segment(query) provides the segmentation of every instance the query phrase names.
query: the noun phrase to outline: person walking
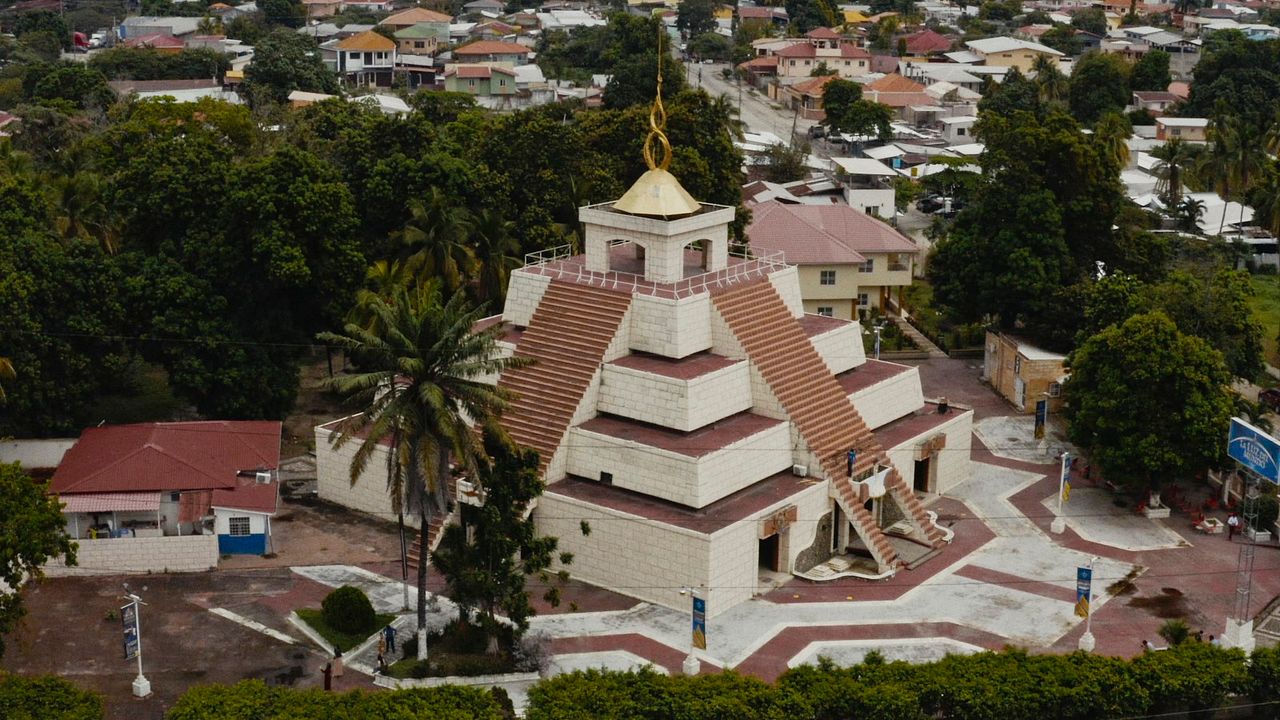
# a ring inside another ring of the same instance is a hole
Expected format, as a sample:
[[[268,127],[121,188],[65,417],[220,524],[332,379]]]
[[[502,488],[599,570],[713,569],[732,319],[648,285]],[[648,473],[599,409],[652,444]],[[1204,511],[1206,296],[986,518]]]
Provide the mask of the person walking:
[[[387,665],[385,657],[380,651],[376,660],[376,674],[383,675],[387,675]]]
[[[1231,542],[1240,525],[1240,518],[1235,512],[1231,512],[1226,522],[1228,530],[1228,540]]]
[[[380,633],[379,635],[377,647],[379,656],[386,654],[387,650],[387,642],[385,633]]]
[[[334,657],[332,661],[332,674],[335,679],[342,677],[344,670],[344,664],[341,650],[336,645],[334,648]]]
[[[328,662],[322,667],[323,681],[323,689],[326,691],[331,691],[332,687],[332,662]]]
[[[396,638],[397,630],[392,625],[388,624],[383,630],[383,634],[386,641],[388,652],[393,653],[396,651]]]

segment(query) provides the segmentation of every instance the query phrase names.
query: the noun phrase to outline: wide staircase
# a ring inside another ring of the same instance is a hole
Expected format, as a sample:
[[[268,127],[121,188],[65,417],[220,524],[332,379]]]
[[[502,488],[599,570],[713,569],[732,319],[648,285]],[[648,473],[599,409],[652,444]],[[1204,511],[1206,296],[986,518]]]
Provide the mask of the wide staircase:
[[[457,513],[457,505],[454,499],[457,495],[457,477],[450,476],[449,487],[446,495],[449,499],[449,510],[447,514],[433,513],[428,520],[428,543],[429,551],[433,551],[438,547],[445,527],[452,523]],[[412,542],[407,551],[408,564],[412,568],[416,568],[421,549],[421,533],[413,531]]]
[[[867,477],[878,463],[888,465],[888,458],[876,442],[873,435],[768,279],[713,292],[713,303],[783,407],[833,485],[837,501],[882,570],[895,568],[899,558],[866,508],[866,487],[854,483],[846,469],[846,452],[853,447],[858,451],[853,478]],[[895,469],[891,469],[886,483],[895,499],[931,546],[936,542],[927,530],[932,527],[938,539],[942,537]]]
[[[606,350],[616,334],[631,301],[629,294],[552,280],[541,300],[515,351],[516,356],[533,359],[533,363],[524,367],[508,369],[501,376],[499,386],[512,391],[516,396],[502,416],[502,424],[517,443],[535,449],[540,455],[540,473],[545,473],[555,451],[562,443],[574,415],[594,375],[598,372]]]

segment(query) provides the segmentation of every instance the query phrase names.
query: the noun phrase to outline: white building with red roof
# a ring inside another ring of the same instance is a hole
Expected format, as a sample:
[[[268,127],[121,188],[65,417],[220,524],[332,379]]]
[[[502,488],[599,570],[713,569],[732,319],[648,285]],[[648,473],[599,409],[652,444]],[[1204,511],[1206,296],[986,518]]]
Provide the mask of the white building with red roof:
[[[534,361],[506,371],[495,381],[515,396],[501,420],[513,440],[538,452],[546,488],[532,512],[539,529],[575,557],[568,570],[577,579],[667,607],[687,608],[680,587],[697,588],[710,617],[771,590],[794,574],[825,579],[850,575],[882,579],[926,559],[951,537],[924,507],[921,497],[949,490],[968,477],[972,411],[924,400],[918,369],[865,357],[860,323],[805,312],[797,267],[777,252],[732,253],[728,247],[735,208],[697,202],[667,170],[653,132],[648,142],[650,169],[617,201],[580,208],[585,253],[574,255],[565,247],[538,253],[512,273],[503,312],[481,324],[502,327],[501,351]],[[348,483],[350,444],[336,452],[330,444],[337,425],[317,427],[319,495],[342,502],[364,502],[368,511],[387,514],[384,456],[370,459],[368,476]]]
[[[218,554],[264,554],[270,550],[271,520],[277,510],[281,423],[277,421],[205,421],[104,426],[86,429],[62,459],[52,479],[50,489],[63,502],[68,534],[84,542],[124,542],[129,539],[200,537],[209,538],[215,563]]]

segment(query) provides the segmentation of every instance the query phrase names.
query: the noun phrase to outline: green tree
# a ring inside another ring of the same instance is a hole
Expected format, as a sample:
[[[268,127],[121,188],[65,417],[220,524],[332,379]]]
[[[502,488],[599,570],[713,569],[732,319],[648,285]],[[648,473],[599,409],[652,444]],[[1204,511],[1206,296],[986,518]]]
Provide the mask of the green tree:
[[[1130,101],[1129,82],[1130,66],[1121,56],[1109,53],[1089,52],[1077,61],[1071,76],[1069,103],[1072,114],[1083,124],[1091,125],[1107,112],[1122,112]]]
[[[446,528],[439,546],[430,558],[444,577],[450,596],[463,607],[477,609],[481,625],[489,636],[488,653],[495,654],[500,650],[499,641],[505,626],[499,618],[499,612],[514,624],[517,638],[526,631],[535,612],[525,587],[526,578],[537,575],[547,588],[543,598],[554,606],[559,604],[558,586],[552,584],[548,569],[556,558],[557,538],[538,536],[532,517],[526,513],[529,504],[542,494],[544,485],[538,474],[538,457],[536,451],[513,448],[493,433],[486,433],[484,444],[490,461],[480,466],[477,478],[482,489],[482,506],[462,506],[461,524]],[[563,566],[572,561],[571,553],[560,553],[559,560]]]
[[[693,37],[688,44],[688,52],[693,57],[703,59],[709,59],[723,62],[732,60],[734,49],[731,39],[714,32],[708,32]]]
[[[836,12],[834,6],[827,0],[785,0],[784,5],[788,15],[790,26],[796,33],[803,34],[818,27],[831,27],[837,24]]]
[[[1100,36],[1105,36],[1108,29],[1107,22],[1104,11],[1100,8],[1082,8],[1075,11],[1071,18],[1071,25],[1076,28]]]
[[[1164,91],[1172,81],[1170,70],[1170,55],[1165,51],[1154,49],[1145,54],[1134,64],[1130,77],[1130,86],[1132,90],[1139,91],[1147,90],[1156,91]]]
[[[323,63],[314,40],[310,36],[294,32],[286,28],[276,28],[255,46],[254,61],[246,68],[245,91],[251,100],[282,103],[293,90],[335,94],[339,91],[335,75]]]
[[[198,685],[184,692],[165,716],[169,720],[282,720],[286,718],[332,718],[336,720],[367,720],[413,718],[439,718],[443,720],[504,720],[507,716],[493,693],[481,688],[454,685],[370,693],[360,690],[344,693],[327,692],[319,688],[299,689],[283,686],[269,686],[260,680],[246,680],[232,685]]]
[[[484,209],[472,215],[469,228],[474,266],[473,280],[471,284],[476,302],[494,310],[499,309],[506,293],[510,272],[520,266],[519,249],[514,222],[506,218],[500,211],[493,209]]]
[[[773,144],[765,152],[764,179],[771,182],[780,183],[785,183],[803,179],[809,175],[806,163],[809,149],[807,145],[792,147],[781,144]]]
[[[0,657],[5,652],[4,636],[13,631],[25,613],[20,589],[26,582],[43,577],[42,568],[48,560],[63,558],[68,565],[75,565],[76,545],[65,535],[65,520],[61,512],[61,503],[48,492],[47,484],[33,480],[16,464],[0,464],[0,555],[5,561],[0,568]]]
[[[707,33],[713,32],[716,28],[715,8],[717,4],[712,0],[687,0],[679,3],[676,24],[677,28],[688,38],[694,38]]]
[[[475,260],[467,235],[472,215],[437,188],[432,188],[424,199],[414,199],[409,202],[410,217],[403,228],[393,235],[410,257],[408,262],[416,273],[440,279],[446,292],[451,293],[461,288],[471,273]]]
[[[1194,167],[1197,153],[1196,147],[1179,138],[1171,138],[1165,144],[1153,149],[1151,155],[1159,161],[1154,169],[1157,179],[1156,191],[1167,208],[1176,208],[1181,204],[1183,189],[1189,170]]]
[[[12,26],[12,31],[17,38],[22,39],[30,33],[41,32],[49,33],[58,40],[62,50],[70,50],[72,37],[70,28],[60,13],[44,10],[46,11],[24,12],[18,14]]]
[[[66,100],[81,109],[95,108],[104,109],[111,105],[115,99],[114,93],[106,83],[106,78],[98,71],[78,63],[70,63],[58,66],[40,79],[33,89],[32,98],[39,101]]]
[[[1104,157],[1119,169],[1128,166],[1130,156],[1128,145],[1128,140],[1132,134],[1132,129],[1128,121],[1122,114],[1111,112],[1101,117],[1095,125],[1093,137]]]
[[[82,690],[66,679],[52,676],[28,676],[0,673],[0,707],[5,708],[7,720],[41,720],[45,719],[68,720],[100,720],[104,717],[102,698],[94,692]]]
[[[1223,268],[1209,275],[1177,269],[1151,290],[1151,306],[1162,310],[1174,321],[1181,333],[1199,337],[1222,354],[1227,367],[1235,377],[1254,378],[1262,371],[1262,326],[1253,318],[1250,302],[1255,293],[1247,272]]]
[[[1233,408],[1229,386],[1231,377],[1221,354],[1203,339],[1181,333],[1165,313],[1157,312],[1133,316],[1118,326],[1110,326],[1087,340],[1071,357],[1072,376],[1065,388],[1069,438],[1089,456],[1104,478],[1158,495],[1160,485],[1204,468],[1221,454],[1220,446]]]
[[[1060,105],[1066,103],[1070,89],[1070,81],[1062,72],[1056,59],[1048,55],[1042,55],[1036,57],[1032,68],[1035,73],[1034,81],[1039,90],[1038,96],[1042,105]],[[1027,106],[1018,108],[1034,112],[1038,109],[1033,104],[1022,103]]]
[[[388,486],[394,512],[408,511],[419,515],[421,552],[418,560],[418,659],[426,658],[426,567],[431,519],[447,512],[452,460],[462,472],[474,478],[486,462],[485,449],[471,424],[491,429],[509,400],[507,391],[485,383],[481,378],[519,363],[500,357],[495,343],[501,330],[498,325],[473,334],[472,328],[483,315],[483,309],[469,309],[461,292],[442,305],[435,293],[416,293],[401,289],[390,303],[374,298],[369,306],[383,332],[377,335],[355,324],[346,324],[344,334],[320,333],[320,340],[337,345],[359,360],[361,372],[334,378],[329,385],[335,392],[365,408],[335,436],[336,447],[354,441],[357,446],[349,468],[352,485],[357,481],[382,443],[390,443]]]
[[[1083,47],[1083,42],[1073,27],[1059,25],[1046,30],[1040,37],[1040,42],[1045,45],[1069,56],[1079,55]],[[1038,57],[1048,57],[1042,55]]]
[[[1008,72],[1002,82],[986,84],[983,95],[978,105],[979,116],[999,116],[1008,117],[1019,111],[1031,113],[1038,116],[1042,114],[1041,89],[1036,83],[1025,76],[1016,66]]]
[[[876,102],[862,98],[860,85],[849,81],[837,79],[828,83],[824,88],[823,105],[826,116],[824,123],[834,132],[841,132],[856,135],[872,136],[884,140],[892,137],[892,113],[888,107]]]
[[[613,72],[603,92],[603,103],[606,108],[618,109],[651,103],[657,93],[658,58],[657,54],[643,54],[620,60],[613,67]],[[662,63],[662,95],[665,100],[669,100],[685,87],[685,71],[677,61],[664,56]]]

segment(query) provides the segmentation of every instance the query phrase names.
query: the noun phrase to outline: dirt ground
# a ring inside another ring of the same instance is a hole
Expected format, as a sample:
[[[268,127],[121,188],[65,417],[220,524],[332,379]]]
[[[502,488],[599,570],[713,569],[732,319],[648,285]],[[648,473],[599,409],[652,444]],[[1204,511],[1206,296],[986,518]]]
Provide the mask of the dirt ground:
[[[224,557],[219,564],[220,570],[332,564],[350,564],[357,565],[399,561],[400,545],[396,525],[344,509],[338,506],[317,501],[294,501],[282,499],[278,514],[272,521],[274,557],[246,555]]]
[[[329,379],[329,361],[322,350],[317,350],[303,360],[300,370],[300,385],[293,410],[284,421],[281,457],[290,457],[314,450],[314,426],[351,414],[353,410],[344,406],[333,396],[323,391],[322,384]],[[343,356],[335,351],[332,358],[332,366],[335,373],[340,372],[343,366]]]

